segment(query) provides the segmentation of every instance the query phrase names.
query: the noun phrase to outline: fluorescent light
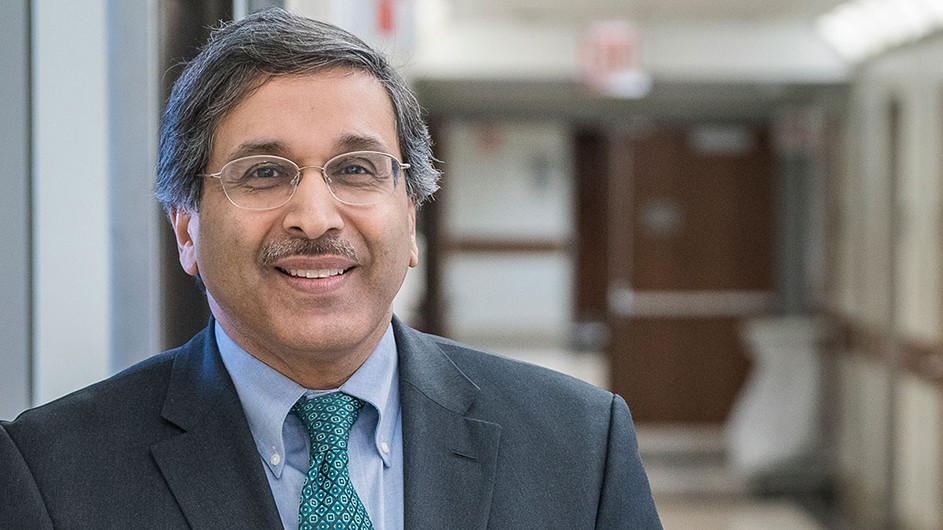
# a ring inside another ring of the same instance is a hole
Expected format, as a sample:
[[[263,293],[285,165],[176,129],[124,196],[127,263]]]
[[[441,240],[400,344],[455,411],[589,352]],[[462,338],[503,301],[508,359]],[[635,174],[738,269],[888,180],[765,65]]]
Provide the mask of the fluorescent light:
[[[820,34],[842,55],[851,61],[856,62],[877,54],[892,47],[916,40],[943,26],[943,3],[938,0],[853,0],[835,7],[818,18],[817,25]]]

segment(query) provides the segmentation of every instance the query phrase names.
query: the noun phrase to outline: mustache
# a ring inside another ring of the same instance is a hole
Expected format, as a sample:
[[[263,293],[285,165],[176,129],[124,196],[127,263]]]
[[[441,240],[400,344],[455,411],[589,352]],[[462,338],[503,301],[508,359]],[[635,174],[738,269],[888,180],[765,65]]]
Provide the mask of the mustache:
[[[259,265],[266,267],[273,266],[278,260],[293,256],[308,256],[335,255],[347,258],[355,262],[359,262],[356,251],[349,242],[336,236],[326,236],[315,239],[299,238],[289,238],[272,241],[264,245],[259,251],[258,258]]]

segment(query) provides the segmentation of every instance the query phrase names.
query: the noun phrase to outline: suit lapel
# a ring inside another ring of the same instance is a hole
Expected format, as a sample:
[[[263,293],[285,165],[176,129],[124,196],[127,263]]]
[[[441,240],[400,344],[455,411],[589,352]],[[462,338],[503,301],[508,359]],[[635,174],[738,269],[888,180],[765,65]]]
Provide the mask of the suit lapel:
[[[403,423],[405,528],[486,528],[494,484],[501,426],[467,416],[480,392],[479,388],[460,371],[435,342],[394,320],[393,325],[399,352],[400,392]]]
[[[151,446],[152,454],[192,528],[246,527],[251,528],[280,528],[281,524],[271,492],[238,397],[219,355],[211,325],[187,344],[175,360],[162,415],[185,432]]]

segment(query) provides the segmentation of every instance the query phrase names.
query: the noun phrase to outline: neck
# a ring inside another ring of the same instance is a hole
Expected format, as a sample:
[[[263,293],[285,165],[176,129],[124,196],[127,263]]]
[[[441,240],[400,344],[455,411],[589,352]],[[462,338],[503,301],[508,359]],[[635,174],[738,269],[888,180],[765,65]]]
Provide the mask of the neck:
[[[336,389],[346,382],[363,364],[376,348],[387,329],[379,329],[364,340],[356,347],[341,352],[334,350],[324,351],[300,350],[281,345],[277,347],[269,347],[234,329],[222,319],[216,319],[229,338],[247,353],[303,387],[312,390],[325,390]]]

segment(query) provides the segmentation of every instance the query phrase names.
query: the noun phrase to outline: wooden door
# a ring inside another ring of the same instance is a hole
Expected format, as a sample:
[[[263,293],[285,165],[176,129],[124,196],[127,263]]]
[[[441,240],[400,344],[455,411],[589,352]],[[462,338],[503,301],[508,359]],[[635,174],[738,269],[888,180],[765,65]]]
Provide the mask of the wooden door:
[[[688,125],[652,127],[616,138],[610,148],[608,302],[613,390],[625,397],[638,423],[717,422],[725,420],[750,364],[741,346],[740,327],[744,319],[768,312],[774,301],[774,165],[766,129],[755,125]]]

